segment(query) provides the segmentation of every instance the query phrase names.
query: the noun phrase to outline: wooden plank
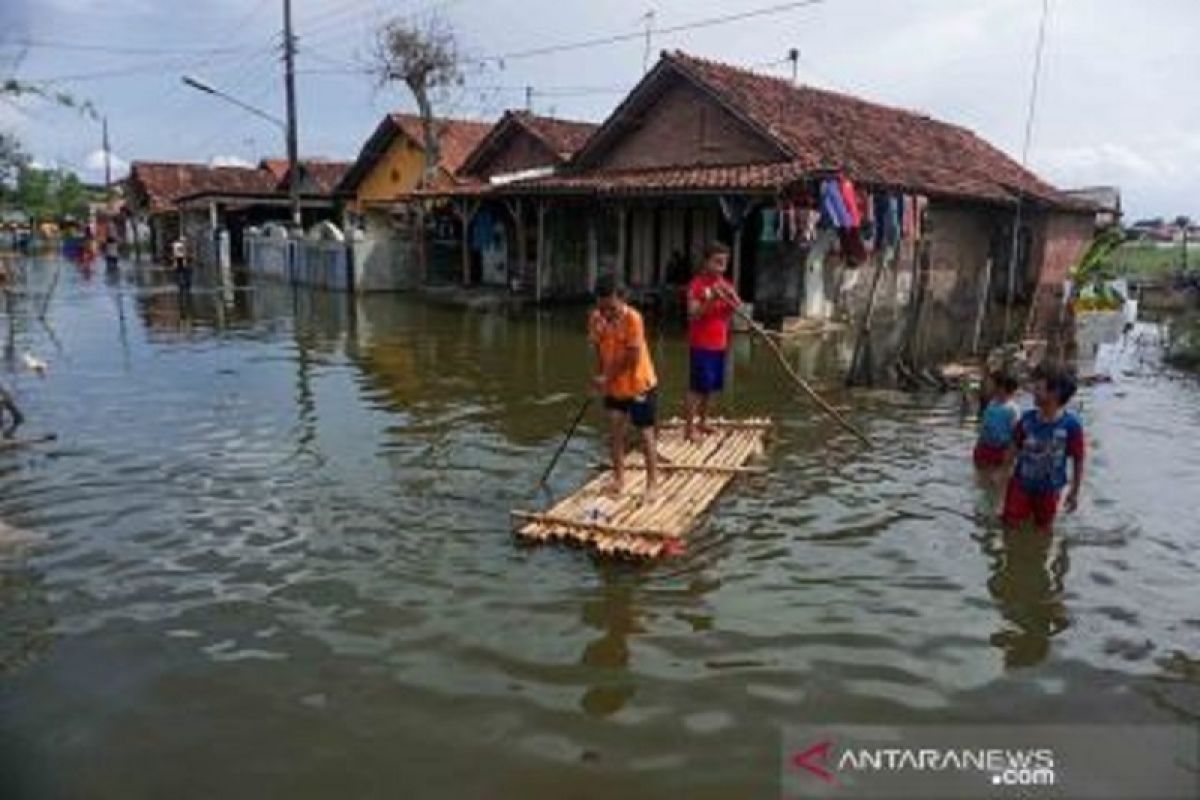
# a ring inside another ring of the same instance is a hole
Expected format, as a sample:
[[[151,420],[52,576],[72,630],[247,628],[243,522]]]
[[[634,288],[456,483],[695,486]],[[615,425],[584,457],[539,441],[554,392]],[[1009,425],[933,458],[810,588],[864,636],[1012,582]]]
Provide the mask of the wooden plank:
[[[509,513],[513,518],[529,522],[533,522],[554,527],[560,527],[587,532],[617,536],[624,535],[633,535],[660,538],[677,538],[678,535],[672,532],[654,529],[642,529],[626,528],[619,525],[586,522],[567,517],[551,514],[513,510]]]
[[[768,473],[767,468],[756,466],[739,466],[715,464],[697,464],[677,463],[667,464],[659,463],[658,468],[659,472],[665,473],[698,471],[732,475],[759,475]],[[632,471],[643,472],[647,469],[643,462],[630,462],[625,465],[625,471]],[[595,469],[612,469],[609,464],[601,462],[592,462],[591,467]]]

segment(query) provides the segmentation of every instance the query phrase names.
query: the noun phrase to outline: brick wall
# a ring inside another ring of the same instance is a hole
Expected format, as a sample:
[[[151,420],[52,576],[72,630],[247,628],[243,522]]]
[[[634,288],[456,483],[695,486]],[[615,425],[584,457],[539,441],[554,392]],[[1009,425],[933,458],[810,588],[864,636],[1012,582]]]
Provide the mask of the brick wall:
[[[499,174],[511,173],[534,168],[552,166],[558,163],[557,155],[549,150],[542,142],[523,130],[517,129],[504,138],[495,152],[476,172],[481,177],[486,178]]]
[[[662,94],[650,111],[641,116],[639,126],[629,130],[602,156],[597,166],[601,169],[632,169],[694,165],[716,165],[758,163],[780,160],[781,156],[777,149],[694,87],[681,83],[674,83]]]

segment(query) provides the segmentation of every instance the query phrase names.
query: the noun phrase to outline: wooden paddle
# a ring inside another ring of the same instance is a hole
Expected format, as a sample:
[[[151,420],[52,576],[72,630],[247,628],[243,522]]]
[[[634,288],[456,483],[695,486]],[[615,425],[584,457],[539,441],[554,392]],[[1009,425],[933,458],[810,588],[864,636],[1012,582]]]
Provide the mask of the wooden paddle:
[[[535,491],[546,486],[547,481],[562,454],[581,423],[592,401],[592,395],[587,395],[584,400],[551,461],[540,479],[533,488]]]
[[[871,440],[860,430],[851,423],[811,387],[794,369],[788,361],[775,341],[763,327],[752,319],[740,302],[734,302],[734,310],[747,324],[752,332],[757,334],[773,353],[781,366],[796,386],[800,389],[843,428],[854,435],[868,447],[873,447]],[[731,302],[737,299],[726,296]]]

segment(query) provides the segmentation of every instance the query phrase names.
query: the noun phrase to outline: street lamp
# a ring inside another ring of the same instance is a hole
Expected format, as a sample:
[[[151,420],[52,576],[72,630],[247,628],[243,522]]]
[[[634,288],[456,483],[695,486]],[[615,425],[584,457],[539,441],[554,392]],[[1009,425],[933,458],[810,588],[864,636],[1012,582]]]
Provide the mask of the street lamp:
[[[206,81],[191,75],[184,75],[180,78],[184,84],[191,88],[222,99],[252,114],[268,121],[279,127],[289,141],[291,137],[291,130],[286,122],[271,114],[255,107],[218,89]],[[289,191],[292,217],[294,222],[299,223],[300,217],[298,188],[297,164],[293,158],[289,158]]]
[[[287,127],[285,122],[277,117],[248,104],[220,90],[199,78],[189,75],[184,75],[181,79],[184,84],[194,89],[220,98],[270,122],[286,132]]]

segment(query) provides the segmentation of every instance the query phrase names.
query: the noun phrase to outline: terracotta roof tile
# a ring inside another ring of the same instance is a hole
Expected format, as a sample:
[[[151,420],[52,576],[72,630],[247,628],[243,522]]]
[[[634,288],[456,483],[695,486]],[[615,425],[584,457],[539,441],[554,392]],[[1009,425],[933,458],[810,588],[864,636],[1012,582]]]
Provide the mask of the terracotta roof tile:
[[[967,129],[912,112],[867,101],[839,93],[794,85],[781,79],[676,52],[664,56],[669,63],[696,80],[790,152],[808,170],[842,170],[859,181],[938,194],[1010,201],[1016,189],[1028,196],[1060,204],[1065,198],[1052,186]]]
[[[540,139],[563,160],[567,160],[582,147],[599,126],[594,123],[561,119],[537,115],[524,111],[513,111],[512,116]]]
[[[492,123],[479,121],[456,119],[439,119],[435,121],[440,147],[440,167],[451,174],[456,174],[466,158],[492,127]],[[401,113],[391,113],[390,118],[401,131],[416,143],[422,144],[425,139],[420,115]]]
[[[214,167],[202,164],[134,161],[127,181],[145,194],[150,210],[154,212],[169,209],[180,198],[206,192],[233,193],[272,193],[275,183],[269,171],[253,167]]]

